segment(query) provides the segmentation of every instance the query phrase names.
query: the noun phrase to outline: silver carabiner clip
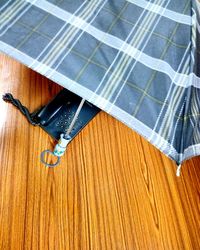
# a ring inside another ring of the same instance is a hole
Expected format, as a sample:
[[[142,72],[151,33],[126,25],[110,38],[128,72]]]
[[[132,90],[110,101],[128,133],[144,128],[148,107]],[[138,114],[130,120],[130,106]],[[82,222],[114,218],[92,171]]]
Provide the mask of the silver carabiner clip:
[[[60,162],[60,157],[54,154],[55,153],[49,150],[45,150],[41,153],[40,158],[41,162],[45,165],[49,167],[56,167]],[[49,163],[45,161],[45,155],[48,154],[55,156],[56,158],[57,156],[57,161],[54,163]]]

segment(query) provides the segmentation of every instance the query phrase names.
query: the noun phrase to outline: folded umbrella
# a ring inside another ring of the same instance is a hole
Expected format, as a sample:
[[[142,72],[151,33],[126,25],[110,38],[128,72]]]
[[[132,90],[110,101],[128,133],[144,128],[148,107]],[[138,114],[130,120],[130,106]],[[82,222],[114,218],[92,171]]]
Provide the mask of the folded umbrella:
[[[151,1],[143,0],[79,0],[75,1],[55,0],[0,0],[0,50],[18,60],[29,67],[59,84],[115,117],[140,134],[179,165],[185,160],[200,154],[200,80],[199,76],[200,72],[198,59],[200,55],[199,41],[200,29],[199,23],[200,7],[198,0],[155,0]]]

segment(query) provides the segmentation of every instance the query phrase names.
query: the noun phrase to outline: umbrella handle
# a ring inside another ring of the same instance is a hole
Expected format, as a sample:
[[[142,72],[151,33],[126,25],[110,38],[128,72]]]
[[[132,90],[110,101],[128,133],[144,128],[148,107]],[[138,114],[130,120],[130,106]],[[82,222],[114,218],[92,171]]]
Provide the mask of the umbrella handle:
[[[41,154],[40,159],[41,157],[41,162],[47,166],[52,167],[53,167],[57,166],[60,162],[60,157],[63,156],[66,150],[67,146],[72,139],[70,136],[70,134],[75,124],[78,117],[85,102],[85,99],[82,99],[74,116],[70,124],[68,129],[65,134],[61,134],[60,137],[60,139],[55,147],[53,152],[49,150],[44,150]],[[51,153],[49,154],[53,155],[57,157],[57,159],[56,163],[50,164],[45,161],[44,157],[46,153]]]
[[[60,162],[61,155],[62,156],[63,156],[66,150],[67,146],[71,140],[71,137],[69,136],[66,138],[64,134],[61,134],[60,137],[60,139],[56,145],[53,151],[48,150],[44,150],[41,154],[40,157],[42,163],[49,167],[53,167],[57,166]],[[45,155],[48,153],[52,155],[57,157],[57,159],[55,163],[49,163],[45,161]]]

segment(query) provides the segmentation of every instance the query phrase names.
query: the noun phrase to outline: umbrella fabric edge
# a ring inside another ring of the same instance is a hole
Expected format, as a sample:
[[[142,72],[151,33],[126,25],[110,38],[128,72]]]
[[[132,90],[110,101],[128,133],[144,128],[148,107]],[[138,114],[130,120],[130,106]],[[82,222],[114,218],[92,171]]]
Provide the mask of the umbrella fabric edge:
[[[98,103],[92,102],[91,103],[98,107],[98,108],[102,109],[107,113],[138,133],[138,134],[144,138],[161,152],[176,163],[178,165],[182,164],[185,161],[196,156],[200,156],[200,144],[199,144],[186,148],[183,155],[179,153],[165,140],[158,135],[157,135],[159,140],[162,140],[163,143],[159,145],[149,139],[150,138],[149,133],[151,133],[151,129],[146,126],[136,119],[137,118],[129,117],[123,110],[119,110],[116,113],[113,108],[110,112],[110,107],[107,105],[106,107],[102,105],[100,101]],[[58,84],[63,87],[73,92],[79,96],[89,101],[88,96],[92,95],[89,90],[78,84],[78,90],[76,86],[77,83],[68,78],[61,75],[56,75],[56,74],[52,76],[47,78]],[[0,41],[0,52],[5,54],[16,60],[40,74],[46,76],[38,69],[36,70],[30,67],[29,67],[34,59],[27,55],[4,43]],[[129,120],[134,118],[135,122]],[[162,147],[158,146],[162,144]],[[120,114],[119,116],[116,114]],[[141,129],[140,124],[142,127]]]

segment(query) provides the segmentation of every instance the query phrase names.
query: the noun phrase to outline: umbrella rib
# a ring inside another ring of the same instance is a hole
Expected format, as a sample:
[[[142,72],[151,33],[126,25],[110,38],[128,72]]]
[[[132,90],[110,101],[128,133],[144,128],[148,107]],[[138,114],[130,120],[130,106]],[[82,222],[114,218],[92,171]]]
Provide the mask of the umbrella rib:
[[[82,99],[73,118],[65,134],[64,133],[64,138],[68,138],[70,133],[71,133],[72,130],[81,111],[82,108],[86,100],[83,98]]]

